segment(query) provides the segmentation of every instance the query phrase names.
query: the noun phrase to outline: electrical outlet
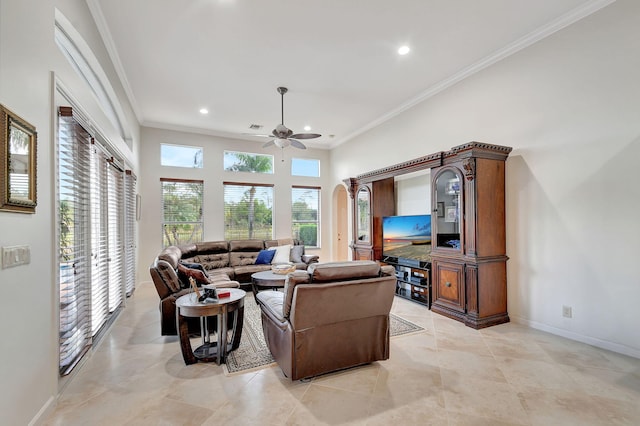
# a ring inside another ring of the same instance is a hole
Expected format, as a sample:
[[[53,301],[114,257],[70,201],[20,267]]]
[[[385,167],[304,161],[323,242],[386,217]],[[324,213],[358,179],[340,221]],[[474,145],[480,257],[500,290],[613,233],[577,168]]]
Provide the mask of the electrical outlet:
[[[572,318],[572,308],[569,306],[563,306],[562,309],[562,313],[563,317],[568,318]]]

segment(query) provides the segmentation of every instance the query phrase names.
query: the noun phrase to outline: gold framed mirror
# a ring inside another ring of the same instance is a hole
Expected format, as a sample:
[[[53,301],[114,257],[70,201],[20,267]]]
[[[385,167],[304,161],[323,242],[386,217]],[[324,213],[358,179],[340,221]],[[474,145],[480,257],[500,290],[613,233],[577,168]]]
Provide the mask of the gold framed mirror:
[[[37,135],[35,127],[0,104],[0,127],[2,131],[0,138],[0,210],[27,213],[35,213],[37,201],[36,190],[36,179],[37,175],[36,164]]]

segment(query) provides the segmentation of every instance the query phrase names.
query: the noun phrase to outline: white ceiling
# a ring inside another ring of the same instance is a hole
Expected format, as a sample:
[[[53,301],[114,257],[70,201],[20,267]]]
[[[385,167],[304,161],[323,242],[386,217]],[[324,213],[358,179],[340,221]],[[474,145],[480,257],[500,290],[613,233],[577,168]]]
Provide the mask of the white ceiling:
[[[304,142],[310,147],[330,148],[355,136],[466,77],[609,4],[613,0],[278,0],[87,0],[141,124],[147,126],[175,129],[264,142],[264,138],[248,137],[245,133],[269,133],[280,121],[280,97],[275,88],[285,86],[290,89],[284,100],[284,123],[295,132],[301,132],[307,123],[321,138]],[[396,49],[405,44],[412,48],[407,56],[399,56]],[[249,124],[265,125],[260,131],[250,131]],[[211,111],[205,117],[198,112],[204,107]]]

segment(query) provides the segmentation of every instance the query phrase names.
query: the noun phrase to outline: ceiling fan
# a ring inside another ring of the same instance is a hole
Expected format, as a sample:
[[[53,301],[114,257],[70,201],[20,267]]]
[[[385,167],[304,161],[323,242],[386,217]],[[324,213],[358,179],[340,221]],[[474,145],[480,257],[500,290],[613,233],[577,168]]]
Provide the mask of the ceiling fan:
[[[274,145],[281,149],[290,146],[301,149],[306,149],[306,146],[298,139],[312,139],[321,137],[321,134],[313,133],[295,133],[284,125],[284,95],[289,90],[285,87],[278,87],[277,90],[281,97],[281,124],[278,124],[275,129],[272,130],[272,134],[268,135],[254,135],[256,136],[271,137],[273,139],[263,145],[264,148]]]

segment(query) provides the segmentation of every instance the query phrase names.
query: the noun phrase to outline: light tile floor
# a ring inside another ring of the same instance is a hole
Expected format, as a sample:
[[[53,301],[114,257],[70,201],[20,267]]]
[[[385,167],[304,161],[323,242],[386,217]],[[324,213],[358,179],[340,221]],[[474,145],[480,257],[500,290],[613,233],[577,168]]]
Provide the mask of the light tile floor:
[[[143,283],[127,303],[127,307],[93,354],[62,392],[55,410],[44,423],[48,425],[214,425],[222,424],[254,425],[411,425],[640,425],[640,360],[593,347],[512,323],[496,326],[478,331],[431,312],[422,306],[397,297],[392,312],[426,328],[421,332],[392,338],[390,360],[315,378],[309,382],[287,380],[277,366],[227,377],[216,364],[184,365],[176,337],[159,337],[158,297],[151,283]]]

